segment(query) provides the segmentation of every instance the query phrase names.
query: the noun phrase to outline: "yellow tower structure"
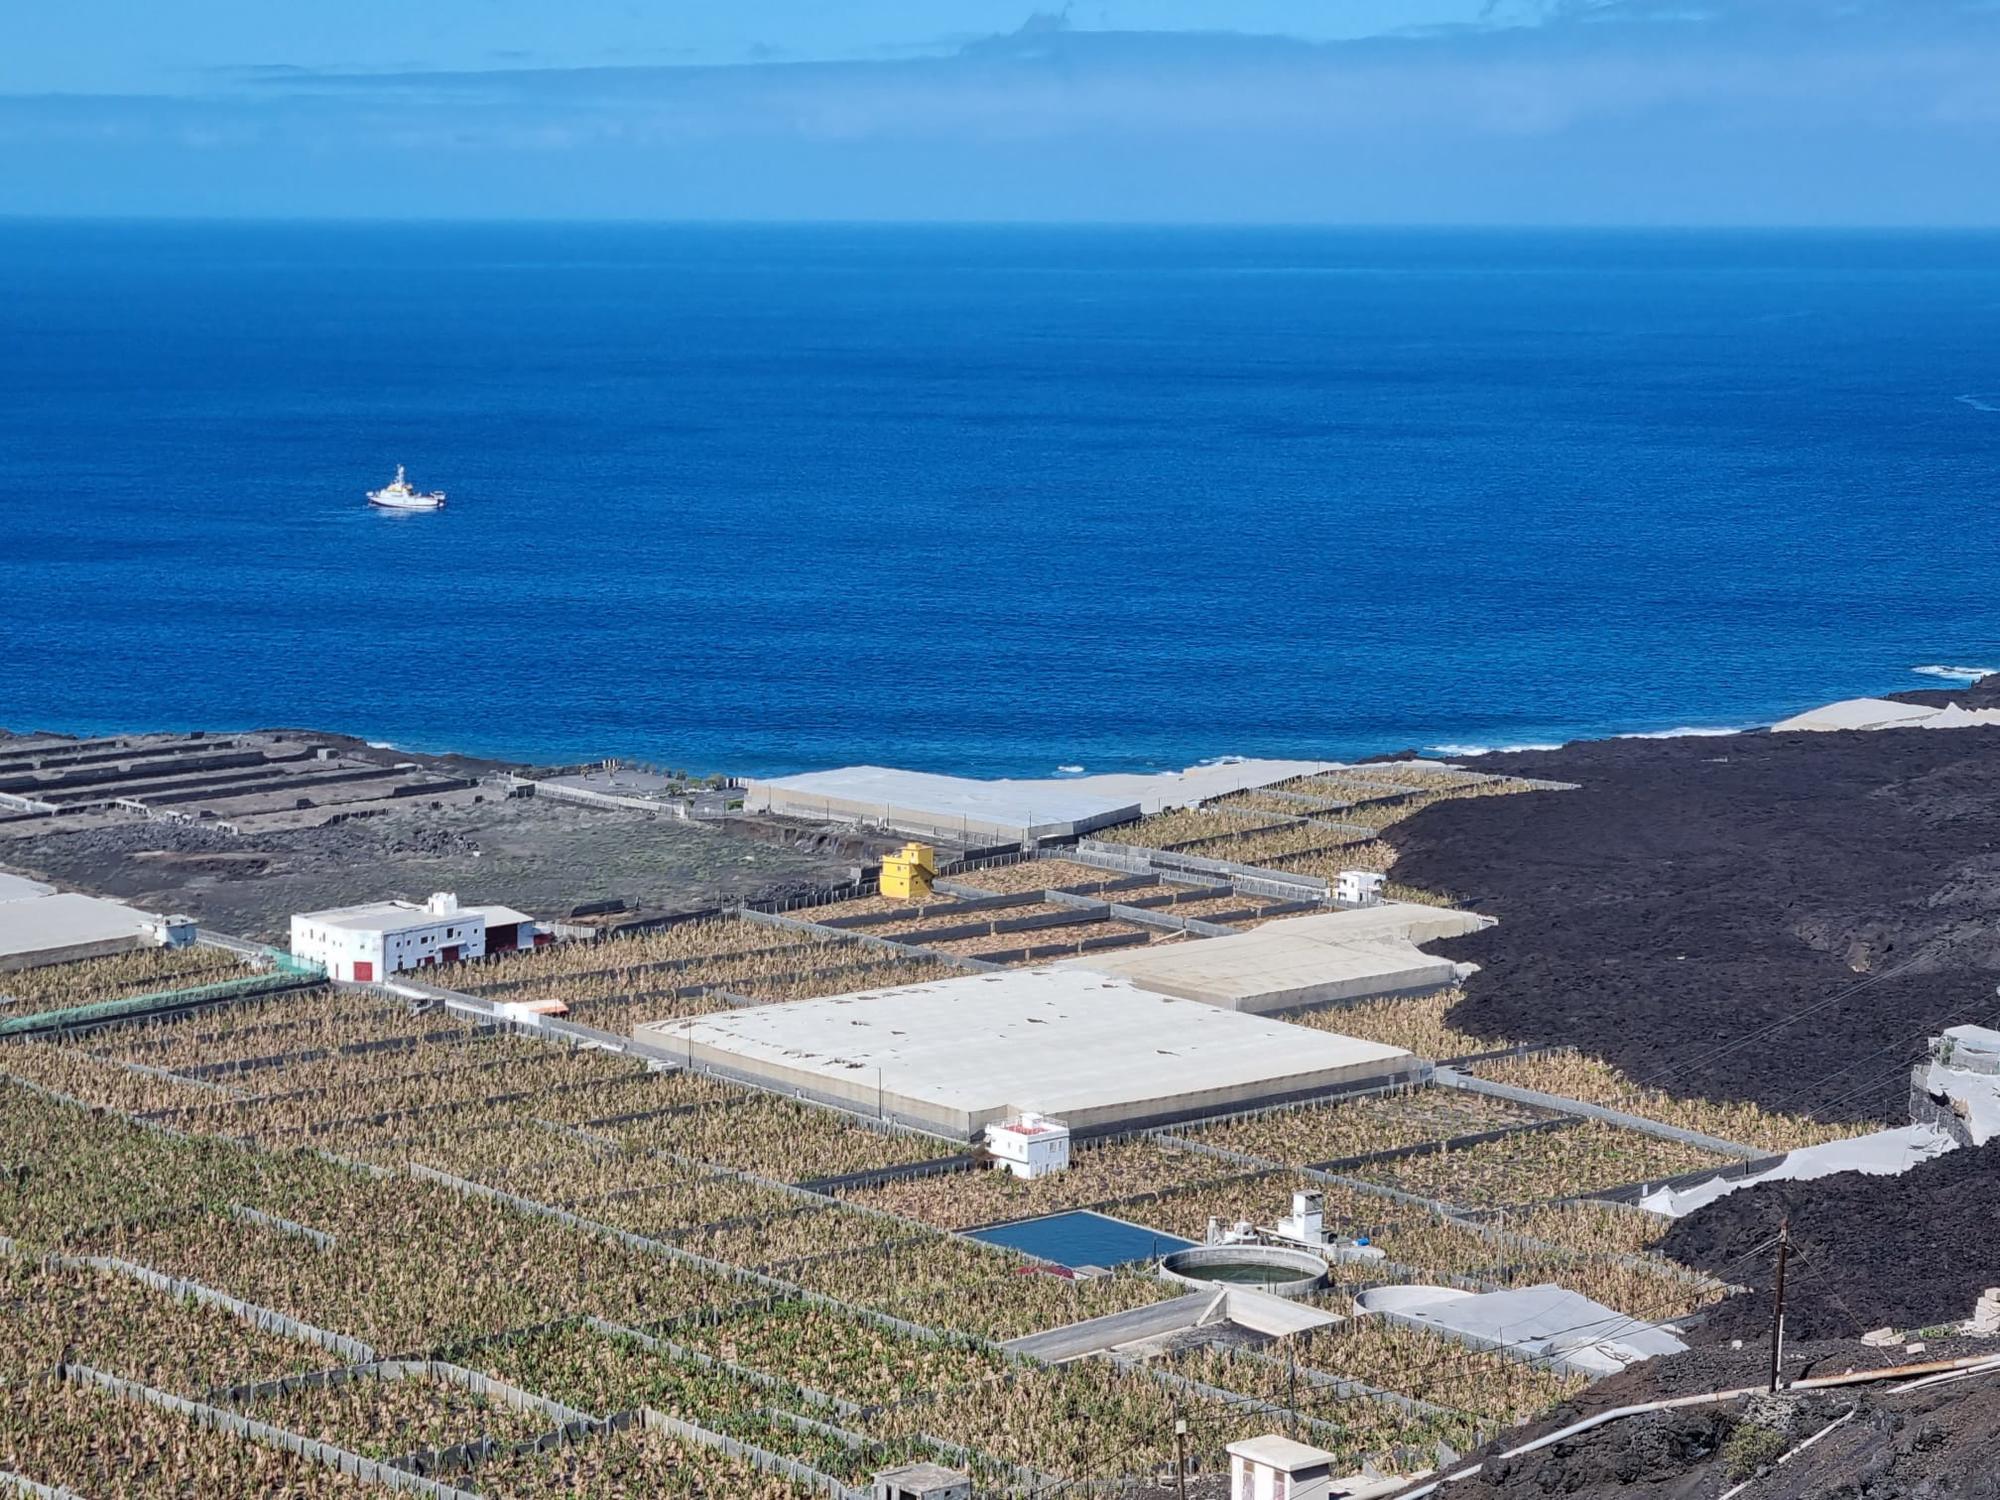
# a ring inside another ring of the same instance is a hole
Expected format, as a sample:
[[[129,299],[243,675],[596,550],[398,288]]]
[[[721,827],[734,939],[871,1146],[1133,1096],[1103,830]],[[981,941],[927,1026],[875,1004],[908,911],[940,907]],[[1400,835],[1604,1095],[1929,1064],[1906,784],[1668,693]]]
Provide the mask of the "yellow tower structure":
[[[882,897],[906,900],[922,900],[930,896],[937,871],[934,847],[913,841],[908,843],[899,851],[887,855],[883,858],[879,886]]]

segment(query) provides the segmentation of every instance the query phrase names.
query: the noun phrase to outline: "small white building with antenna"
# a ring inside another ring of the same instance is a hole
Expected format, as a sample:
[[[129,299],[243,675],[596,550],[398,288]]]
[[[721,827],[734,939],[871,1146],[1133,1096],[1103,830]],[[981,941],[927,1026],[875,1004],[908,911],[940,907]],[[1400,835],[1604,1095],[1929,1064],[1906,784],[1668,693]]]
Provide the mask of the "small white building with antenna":
[[[989,1124],[985,1129],[985,1146],[997,1167],[1025,1180],[1033,1180],[1067,1169],[1070,1163],[1071,1134],[1066,1124],[1034,1111],[1025,1111],[1009,1119]]]

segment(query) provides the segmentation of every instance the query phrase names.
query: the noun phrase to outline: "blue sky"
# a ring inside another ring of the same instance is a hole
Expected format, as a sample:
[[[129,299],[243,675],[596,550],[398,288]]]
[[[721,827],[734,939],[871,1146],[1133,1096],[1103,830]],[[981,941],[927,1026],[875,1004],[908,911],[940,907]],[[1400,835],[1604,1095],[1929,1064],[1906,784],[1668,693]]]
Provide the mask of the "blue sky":
[[[1035,7],[1031,0],[841,0],[777,0],[709,7],[610,0],[424,0],[344,0],[322,5],[252,0],[65,0],[64,4],[27,5],[0,27],[0,92],[184,91],[201,86],[210,70],[239,66],[453,69],[861,60],[946,54],[970,40],[1019,28]],[[1416,25],[1475,21],[1488,11],[1487,0],[1085,0],[1064,12],[1071,27],[1099,30],[1239,30],[1329,41]]]
[[[0,213],[213,215],[1549,224],[2000,224],[2000,10],[1992,0],[1088,0],[1055,14],[984,0],[662,6],[627,0],[347,0],[327,6],[265,0],[71,0],[6,7],[0,22]]]

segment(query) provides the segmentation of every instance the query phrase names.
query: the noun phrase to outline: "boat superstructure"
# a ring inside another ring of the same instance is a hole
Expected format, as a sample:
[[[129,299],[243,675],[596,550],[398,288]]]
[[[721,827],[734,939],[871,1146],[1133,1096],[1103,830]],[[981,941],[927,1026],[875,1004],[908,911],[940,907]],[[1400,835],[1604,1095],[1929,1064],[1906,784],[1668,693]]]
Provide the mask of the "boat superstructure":
[[[446,497],[443,491],[420,492],[408,483],[403,465],[398,464],[393,481],[384,488],[367,492],[368,502],[373,506],[396,510],[437,510],[445,505]]]

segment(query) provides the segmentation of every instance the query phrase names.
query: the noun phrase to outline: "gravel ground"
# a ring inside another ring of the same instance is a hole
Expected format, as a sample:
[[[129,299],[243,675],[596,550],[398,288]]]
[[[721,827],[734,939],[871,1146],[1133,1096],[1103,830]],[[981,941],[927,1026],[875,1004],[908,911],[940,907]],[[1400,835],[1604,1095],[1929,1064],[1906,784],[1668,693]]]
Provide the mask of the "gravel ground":
[[[620,898],[636,909],[693,909],[728,899],[784,893],[845,878],[842,866],[813,853],[737,836],[728,831],[637,812],[593,810],[535,798],[432,809],[424,805],[329,827],[231,835],[194,825],[136,824],[47,834],[9,843],[4,852],[10,865],[34,876],[161,910],[185,912],[212,928],[270,940],[286,934],[290,913],[394,897],[420,900],[435,890],[454,890],[469,900],[509,904],[542,918],[563,918],[579,903]]]

